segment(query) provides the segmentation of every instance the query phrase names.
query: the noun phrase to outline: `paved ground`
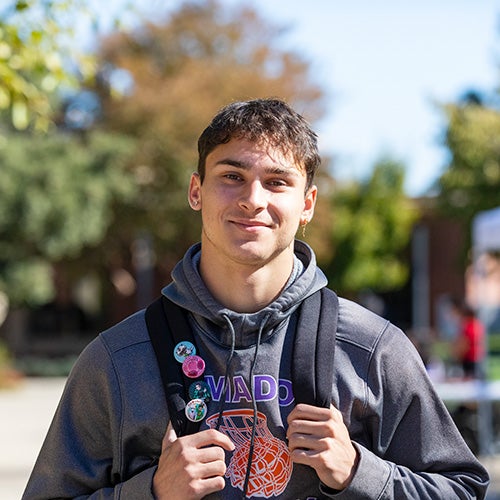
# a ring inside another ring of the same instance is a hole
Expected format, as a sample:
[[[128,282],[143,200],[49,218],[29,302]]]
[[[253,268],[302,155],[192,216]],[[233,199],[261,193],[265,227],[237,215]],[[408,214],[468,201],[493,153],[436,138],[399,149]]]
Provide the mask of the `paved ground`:
[[[0,390],[0,499],[5,500],[19,500],[21,496],[33,465],[44,438],[63,389],[64,379],[54,378],[40,379],[30,378],[21,381],[15,388]]]
[[[14,389],[0,390],[0,500],[19,500],[21,496],[57,404],[63,389],[64,379],[54,378],[43,379],[29,378],[24,380]],[[500,500],[500,456],[482,457],[481,460],[488,469],[492,478],[492,485],[487,497],[488,500]]]

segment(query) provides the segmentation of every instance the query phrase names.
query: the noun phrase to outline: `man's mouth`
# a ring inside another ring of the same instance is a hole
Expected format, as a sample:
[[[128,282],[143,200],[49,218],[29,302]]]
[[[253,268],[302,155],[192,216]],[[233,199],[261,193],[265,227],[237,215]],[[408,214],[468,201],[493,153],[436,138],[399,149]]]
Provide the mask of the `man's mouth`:
[[[256,220],[242,219],[231,219],[230,222],[240,228],[246,230],[258,230],[264,228],[270,227],[270,224],[263,221]]]

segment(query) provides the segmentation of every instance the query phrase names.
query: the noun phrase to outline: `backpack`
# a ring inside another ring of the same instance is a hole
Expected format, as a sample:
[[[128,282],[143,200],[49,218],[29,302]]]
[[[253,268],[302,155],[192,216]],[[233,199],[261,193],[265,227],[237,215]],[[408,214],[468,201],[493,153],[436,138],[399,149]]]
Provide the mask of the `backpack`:
[[[338,313],[338,296],[329,288],[323,288],[305,299],[299,308],[292,355],[292,385],[295,401],[312,405],[329,408],[331,403],[331,392],[333,381],[333,363]],[[149,335],[154,349],[164,387],[166,400],[172,424],[177,436],[192,434],[199,430],[200,422],[193,422],[187,419],[185,412],[186,402],[189,401],[188,388],[197,379],[189,378],[183,373],[181,365],[174,359],[174,349],[179,342],[188,341],[196,345],[194,337],[187,318],[187,311],[165,297],[161,296],[146,308],[145,317]]]

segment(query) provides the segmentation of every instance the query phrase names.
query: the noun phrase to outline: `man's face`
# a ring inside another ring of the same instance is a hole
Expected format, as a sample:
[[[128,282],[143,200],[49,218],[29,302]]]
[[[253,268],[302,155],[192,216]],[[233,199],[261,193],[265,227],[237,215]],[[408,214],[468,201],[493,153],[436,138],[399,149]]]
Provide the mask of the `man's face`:
[[[255,266],[261,266],[287,254],[289,258],[293,253],[293,241],[299,224],[310,221],[313,214],[317,190],[314,186],[305,193],[306,175],[303,169],[295,163],[291,155],[285,157],[278,149],[261,142],[255,143],[240,139],[234,139],[226,144],[219,145],[207,156],[204,182],[194,173],[192,177],[189,192],[189,200],[192,208],[202,210],[202,259],[206,257],[224,262]]]

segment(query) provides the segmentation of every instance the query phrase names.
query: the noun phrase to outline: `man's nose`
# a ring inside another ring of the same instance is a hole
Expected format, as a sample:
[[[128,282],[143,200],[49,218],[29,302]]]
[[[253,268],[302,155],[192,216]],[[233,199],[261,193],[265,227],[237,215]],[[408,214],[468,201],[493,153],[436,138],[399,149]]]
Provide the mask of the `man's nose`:
[[[249,183],[244,187],[240,200],[240,206],[244,208],[249,211],[257,211],[263,208],[267,201],[267,193],[266,189],[262,185],[260,181],[254,181]]]

